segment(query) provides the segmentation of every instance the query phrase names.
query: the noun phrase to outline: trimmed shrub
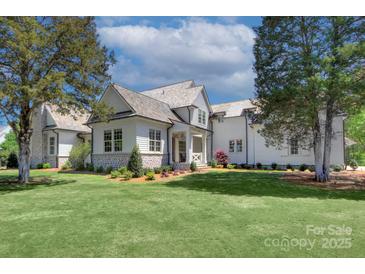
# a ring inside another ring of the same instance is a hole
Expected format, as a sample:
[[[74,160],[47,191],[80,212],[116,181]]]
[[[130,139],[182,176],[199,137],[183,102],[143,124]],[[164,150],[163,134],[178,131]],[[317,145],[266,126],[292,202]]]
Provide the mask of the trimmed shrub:
[[[257,164],[256,162],[256,168],[258,169],[262,169],[263,166],[262,165],[259,161]]]
[[[162,170],[162,168],[160,167],[155,167],[154,169],[154,173],[157,174],[161,174]]]
[[[116,170],[114,170],[110,172],[110,177],[114,179],[115,178],[117,178],[121,176],[121,173],[118,171]]]
[[[196,162],[192,161],[190,165],[190,169],[193,173],[194,172],[198,169],[197,168]]]
[[[37,169],[43,169],[43,163],[39,163],[38,165],[37,163]]]
[[[61,169],[64,170],[71,169],[72,167],[72,165],[70,161],[68,160],[62,165]]]
[[[95,169],[92,163],[87,163],[86,166],[86,170],[91,171],[89,172],[94,172]]]
[[[109,174],[113,171],[113,167],[112,166],[108,166],[105,170],[105,173]]]
[[[104,172],[104,168],[101,166],[100,166],[96,168],[96,172],[99,173],[103,173]]]
[[[153,169],[151,168],[144,168],[143,171],[144,171],[144,175],[146,175],[148,174],[146,173],[153,172]]]
[[[356,170],[358,168],[358,164],[356,160],[355,159],[351,159],[348,161],[348,165],[354,170]]]
[[[161,176],[161,178],[165,177],[169,177],[169,176],[168,172],[164,171],[162,171]]]
[[[142,158],[139,149],[138,145],[135,145],[132,150],[130,158],[128,164],[128,170],[132,172],[134,177],[136,178],[141,177],[144,175],[143,169]]]
[[[278,166],[278,164],[274,162],[271,164],[271,166],[272,170],[276,170]]]
[[[286,167],[287,171],[289,169],[293,171],[294,171],[294,167],[290,164],[287,164]]]
[[[174,170],[173,175],[174,176],[175,176],[179,175],[179,171],[178,170]]]
[[[16,153],[12,152],[11,152],[8,157],[7,160],[7,168],[18,168],[18,158]]]
[[[127,167],[123,166],[118,169],[118,170],[122,175],[128,171]]]
[[[71,152],[70,150],[69,160],[71,163],[73,168],[74,168],[77,170],[84,170],[85,167],[84,162],[87,157],[90,153],[91,151],[91,147],[89,143],[84,143],[80,142],[72,147]]]
[[[132,172],[128,170],[122,175],[123,179],[128,180],[130,180],[133,176],[134,175],[133,172]]]
[[[146,176],[146,180],[155,180],[155,175],[153,171],[148,171],[150,172],[147,172]]]
[[[302,171],[304,171],[308,169],[308,165],[304,164],[302,164],[299,166],[299,170]]]
[[[212,160],[211,162],[211,166],[212,168],[216,168],[217,166],[217,161],[216,160]]]
[[[167,165],[163,165],[162,167],[161,165],[161,170],[165,172],[171,172],[173,170],[172,167],[173,166]]]
[[[235,165],[233,164],[228,164],[227,167],[229,169],[234,169],[235,167]]]
[[[52,168],[52,167],[50,163],[46,162],[47,163],[43,163],[43,169],[45,169]]]
[[[333,171],[336,172],[340,172],[342,169],[343,168],[339,165],[335,165],[333,168]]]
[[[219,150],[217,151],[216,151],[215,155],[215,159],[216,159],[218,164],[221,165],[226,166],[228,163],[228,156],[223,150]]]

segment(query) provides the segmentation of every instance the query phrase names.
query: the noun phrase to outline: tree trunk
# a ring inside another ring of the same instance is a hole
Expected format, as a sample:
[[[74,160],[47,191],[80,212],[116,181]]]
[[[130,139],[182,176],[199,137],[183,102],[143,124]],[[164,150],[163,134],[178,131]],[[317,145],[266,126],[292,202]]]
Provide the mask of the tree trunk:
[[[25,184],[28,183],[29,178],[30,166],[30,142],[24,141],[19,144],[20,148],[19,152],[19,156],[18,165],[19,163],[18,169],[19,173],[18,178],[19,183]]]
[[[329,181],[330,169],[330,165],[331,147],[331,143],[333,132],[332,134],[333,128],[332,129],[333,117],[333,110],[332,105],[330,102],[327,106],[326,116],[325,123],[325,129],[324,146],[323,161],[323,165],[324,181]]]
[[[32,132],[31,127],[32,117],[32,113],[27,106],[22,109],[19,123],[18,142],[19,147],[18,168],[18,182],[24,184],[28,183],[30,170],[30,145]]]
[[[322,140],[320,122],[318,116],[317,119],[313,132],[314,137],[313,140],[314,157],[315,165],[315,181],[322,182],[325,180],[325,176],[323,170],[323,159],[322,144]]]

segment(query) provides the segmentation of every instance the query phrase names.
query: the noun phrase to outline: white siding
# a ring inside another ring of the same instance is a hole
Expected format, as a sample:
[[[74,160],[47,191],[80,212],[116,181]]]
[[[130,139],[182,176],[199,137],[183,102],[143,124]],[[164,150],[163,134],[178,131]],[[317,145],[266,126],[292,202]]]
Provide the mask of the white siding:
[[[191,124],[204,128],[208,128],[209,113],[209,109],[207,104],[205,100],[202,92],[201,92],[194,102],[193,104],[198,107],[197,109],[193,109],[191,112]],[[198,122],[198,109],[205,111],[206,115],[205,125]]]
[[[246,140],[248,143],[248,164],[254,164],[259,162],[265,165],[269,165],[274,162],[281,165],[285,165],[289,163],[293,165],[299,165],[304,163],[310,165],[314,165],[314,156],[313,149],[307,150],[299,149],[299,155],[289,155],[289,148],[287,144],[283,144],[282,150],[271,146],[267,147],[265,144],[265,139],[257,132],[261,127],[260,125],[250,126],[247,129],[248,132],[247,141],[245,137],[245,118],[241,116],[242,117],[224,118],[224,123],[218,123],[217,119],[213,119],[213,157],[216,150],[221,149],[226,152],[229,157],[229,161],[233,163],[245,163],[246,159]],[[333,124],[334,136],[332,141],[331,164],[344,164],[343,130],[343,117],[336,117]],[[235,140],[238,139],[243,139],[243,147],[242,152],[229,152],[229,140]]]
[[[123,153],[130,153],[133,147],[136,143],[136,118],[129,118],[127,119],[113,120],[108,123],[98,123],[93,125],[93,154],[103,154],[114,153],[110,152],[104,153],[104,130],[123,129]]]
[[[186,123],[190,123],[189,118],[189,111],[187,107],[182,107],[184,108],[179,108],[175,109],[175,111],[179,117],[181,117]]]
[[[111,87],[109,87],[106,91],[101,100],[101,101],[106,103],[108,106],[113,107],[116,113],[120,112],[129,111],[130,109],[129,107],[117,92]]]
[[[168,125],[163,124],[149,120],[143,119],[137,119],[136,124],[136,137],[137,143],[141,152],[141,153],[162,154],[166,154],[167,152],[167,129]],[[149,151],[149,129],[161,130],[161,152]]]
[[[56,124],[53,118],[52,117],[52,116],[49,112],[48,110],[46,113],[46,125],[49,126],[54,125]]]
[[[73,146],[73,145],[78,144],[76,143],[82,140],[77,137],[77,132],[69,131],[64,131],[60,130],[58,134],[59,138],[59,149],[58,156],[69,156],[69,154]]]
[[[219,150],[223,150],[227,154],[229,158],[229,162],[234,163],[246,163],[246,152],[245,150],[246,146],[245,141],[246,143],[245,132],[245,117],[233,117],[231,118],[225,118],[223,123],[218,123],[218,120],[216,119],[213,120],[213,158],[216,151]],[[235,152],[229,152],[229,141],[238,139],[242,139],[242,152],[236,152],[236,145],[235,148]]]

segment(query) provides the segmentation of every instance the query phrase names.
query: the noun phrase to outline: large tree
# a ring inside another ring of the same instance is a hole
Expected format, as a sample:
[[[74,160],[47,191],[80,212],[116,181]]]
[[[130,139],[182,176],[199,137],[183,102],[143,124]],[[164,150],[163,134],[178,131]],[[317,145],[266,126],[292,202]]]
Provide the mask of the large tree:
[[[30,163],[30,143],[32,132],[32,117],[35,110],[43,103],[57,104],[61,113],[68,113],[71,109],[80,112],[93,110],[102,112],[103,106],[96,103],[96,99],[101,93],[110,79],[108,72],[109,66],[114,63],[113,55],[105,47],[101,46],[96,31],[95,19],[91,17],[0,17],[0,111],[14,131],[19,147],[19,182],[24,183],[28,182]]]
[[[279,147],[293,139],[299,140],[300,146],[307,149],[311,147],[314,149],[316,181],[327,181],[329,177],[330,142],[332,138],[332,124],[334,116],[347,111],[357,109],[364,101],[364,67],[359,64],[364,64],[364,53],[363,18],[345,17],[338,18],[326,17],[265,17],[261,27],[256,29],[257,36],[254,51],[256,60],[255,69],[257,76],[255,80],[257,99],[254,103],[260,108],[262,122],[265,126],[262,132],[268,144]]]

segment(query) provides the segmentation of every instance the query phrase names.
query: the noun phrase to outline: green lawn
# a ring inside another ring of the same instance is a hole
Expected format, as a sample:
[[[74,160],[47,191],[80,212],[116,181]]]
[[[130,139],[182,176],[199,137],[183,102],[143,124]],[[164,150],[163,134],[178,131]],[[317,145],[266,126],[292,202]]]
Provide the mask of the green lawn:
[[[270,174],[266,172],[214,172],[186,176],[163,183],[154,182],[144,183],[119,183],[113,182],[100,175],[60,174],[53,172],[31,171],[34,180],[44,181],[44,184],[24,187],[9,186],[2,183],[0,187],[0,257],[365,257],[365,192],[355,191],[329,191],[294,185],[281,181],[278,174]],[[344,225],[352,228],[351,235],[331,236],[327,234],[320,236],[306,235],[306,225],[323,226],[333,225],[340,226]],[[312,249],[301,248],[295,245],[295,239],[316,240]],[[0,171],[0,183],[11,179],[16,175],[16,171]],[[282,238],[292,240],[290,248],[272,246],[275,241]],[[324,238],[334,238],[336,242],[331,248],[323,248]],[[341,244],[342,238],[350,238],[351,248],[346,248]]]

